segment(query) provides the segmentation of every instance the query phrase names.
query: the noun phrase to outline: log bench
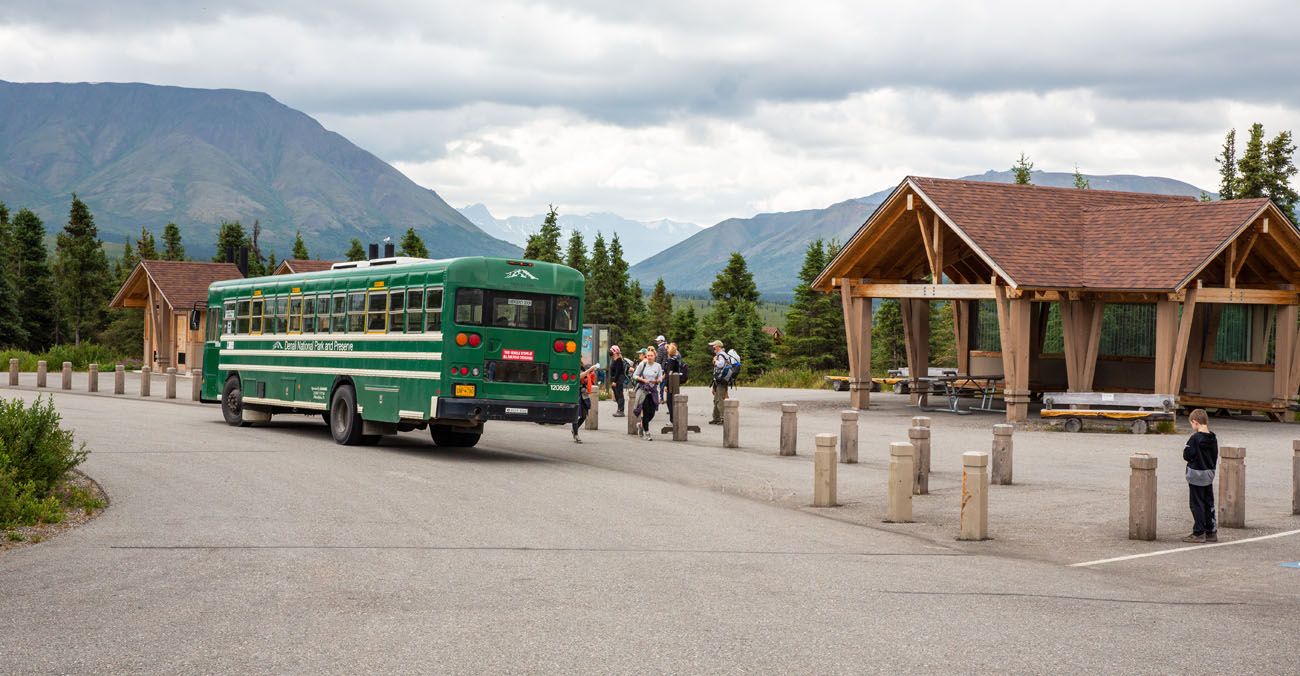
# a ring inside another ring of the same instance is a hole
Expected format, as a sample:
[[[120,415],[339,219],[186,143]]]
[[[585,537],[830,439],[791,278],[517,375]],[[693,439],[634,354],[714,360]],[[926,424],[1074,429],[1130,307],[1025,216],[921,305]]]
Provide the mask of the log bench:
[[[1085,421],[1108,427],[1127,427],[1133,434],[1145,434],[1150,430],[1150,421],[1174,420],[1178,404],[1176,396],[1167,394],[1151,394],[1100,392],[1067,392],[1063,393],[1045,393],[1040,417],[1056,425],[1061,425],[1068,433],[1081,431]]]

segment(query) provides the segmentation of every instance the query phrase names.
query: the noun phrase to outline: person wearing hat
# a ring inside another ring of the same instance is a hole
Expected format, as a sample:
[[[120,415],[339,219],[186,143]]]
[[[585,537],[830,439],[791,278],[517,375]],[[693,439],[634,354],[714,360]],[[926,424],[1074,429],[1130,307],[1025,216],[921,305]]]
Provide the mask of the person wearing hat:
[[[709,424],[722,425],[722,402],[728,398],[728,384],[726,380],[726,374],[730,364],[730,360],[724,348],[723,342],[719,340],[714,340],[707,344],[714,350],[713,367],[713,375],[710,387],[713,395],[713,414]]]
[[[625,417],[624,383],[628,374],[627,363],[622,356],[620,346],[614,345],[609,350],[610,358],[609,367],[607,371],[607,377],[610,384],[612,394],[617,404],[617,410],[613,417]]]
[[[666,368],[668,361],[666,337],[662,335],[658,335],[655,339],[655,347],[653,348],[656,356],[656,363]],[[658,393],[660,397],[660,401],[663,401],[664,392],[667,384],[665,379],[660,384],[658,388]]]

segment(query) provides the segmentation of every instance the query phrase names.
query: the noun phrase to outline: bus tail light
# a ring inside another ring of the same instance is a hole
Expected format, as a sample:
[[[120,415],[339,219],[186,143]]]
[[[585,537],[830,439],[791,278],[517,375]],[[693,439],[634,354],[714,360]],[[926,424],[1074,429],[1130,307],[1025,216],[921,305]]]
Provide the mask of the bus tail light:
[[[481,343],[482,340],[480,335],[476,334],[469,334],[468,338],[468,342],[470,347],[478,347]]]
[[[476,377],[479,376],[480,372],[479,368],[475,366],[472,370],[472,375]]]
[[[462,332],[457,334],[455,339],[457,346],[465,346],[468,341],[468,335]]]
[[[568,353],[572,353],[576,352],[577,346],[576,341],[568,341],[565,345],[565,349]]]
[[[559,376],[558,372],[552,372],[551,377],[552,380],[559,380]]]
[[[560,353],[565,351],[565,341],[561,339],[557,339],[553,345],[555,352]]]

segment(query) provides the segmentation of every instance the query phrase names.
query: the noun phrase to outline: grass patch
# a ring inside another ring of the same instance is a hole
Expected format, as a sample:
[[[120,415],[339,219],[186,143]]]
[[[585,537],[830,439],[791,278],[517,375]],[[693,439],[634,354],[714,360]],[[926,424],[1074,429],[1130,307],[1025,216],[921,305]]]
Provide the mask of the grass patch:
[[[0,400],[0,528],[58,523],[64,519],[66,506],[94,509],[97,503],[102,509],[102,501],[82,489],[71,490],[64,484],[68,472],[84,461],[88,454],[83,445],[76,443],[72,433],[60,427],[61,418],[54,407],[52,396],[37,399],[29,408],[22,399]]]
[[[1157,433],[1164,434],[1172,434],[1177,431],[1175,422],[1170,420],[1162,420],[1156,422],[1153,428]]]
[[[71,362],[74,370],[85,371],[91,363],[99,364],[101,371],[112,371],[117,363],[124,363],[129,371],[140,366],[140,358],[117,354],[103,346],[91,343],[83,343],[79,345],[57,345],[42,353],[34,353],[23,350],[11,349],[0,351],[0,368],[7,369],[11,358],[19,359],[19,370],[25,372],[33,372],[37,370],[38,361],[45,360],[50,372],[57,372],[65,361]]]
[[[829,387],[824,377],[828,375],[843,375],[843,371],[825,370],[814,370],[806,368],[774,368],[768,370],[754,379],[743,382],[743,384],[758,387],[783,388],[818,389],[825,389]]]

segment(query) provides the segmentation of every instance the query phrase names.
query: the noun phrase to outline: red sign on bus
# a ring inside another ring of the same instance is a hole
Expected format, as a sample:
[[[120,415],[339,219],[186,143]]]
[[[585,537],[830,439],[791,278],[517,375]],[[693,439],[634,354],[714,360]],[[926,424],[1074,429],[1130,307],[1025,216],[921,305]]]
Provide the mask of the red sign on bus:
[[[534,352],[530,350],[503,349],[502,354],[503,360],[528,361],[533,361],[534,357]]]

